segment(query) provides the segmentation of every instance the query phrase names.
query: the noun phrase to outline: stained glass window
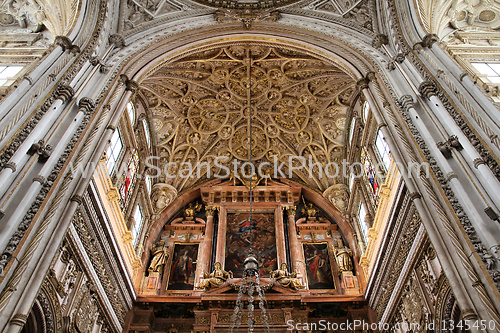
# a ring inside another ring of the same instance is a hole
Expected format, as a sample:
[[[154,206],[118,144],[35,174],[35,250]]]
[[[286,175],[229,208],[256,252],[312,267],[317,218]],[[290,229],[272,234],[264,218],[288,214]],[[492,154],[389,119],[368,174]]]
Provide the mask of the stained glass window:
[[[129,200],[133,193],[133,192],[137,177],[137,173],[139,165],[139,158],[137,150],[134,149],[131,154],[126,166],[126,169],[122,175],[122,181],[120,187],[120,204],[123,212],[125,210]]]
[[[375,175],[375,171],[373,165],[372,160],[367,151],[365,147],[363,147],[361,153],[361,158],[360,160],[363,166],[363,177],[367,185],[367,188],[374,207],[378,204],[379,194],[378,196],[379,184]]]
[[[108,172],[111,175],[118,160],[123,147],[123,144],[121,138],[120,133],[118,129],[116,129],[111,138],[110,143],[106,151],[107,160],[106,164]]]

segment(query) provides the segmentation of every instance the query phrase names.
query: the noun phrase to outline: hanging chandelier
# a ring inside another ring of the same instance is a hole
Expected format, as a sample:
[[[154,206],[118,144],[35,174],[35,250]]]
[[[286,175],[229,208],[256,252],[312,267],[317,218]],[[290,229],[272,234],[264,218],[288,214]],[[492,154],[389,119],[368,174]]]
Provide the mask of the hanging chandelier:
[[[238,291],[238,295],[231,320],[230,332],[233,333],[235,329],[239,329],[241,325],[245,304],[245,297],[247,302],[247,318],[248,332],[254,332],[256,322],[255,305],[257,301],[265,332],[270,332],[271,323],[271,318],[267,310],[267,303],[265,297],[265,291],[271,288],[273,284],[261,285],[258,268],[258,262],[253,252],[253,238],[252,227],[250,227],[250,247],[243,264],[244,268],[240,284],[231,284],[232,287]],[[253,164],[252,114],[252,78],[251,74],[252,64],[251,52],[248,48],[247,53],[248,60],[247,65],[248,78],[247,85],[247,89],[249,117],[248,123],[249,129],[249,146],[248,159],[251,165]],[[252,225],[252,215],[253,189],[257,184],[252,186],[255,181],[252,173],[248,179],[249,187],[249,217],[250,225]],[[253,171],[255,174],[255,167]]]

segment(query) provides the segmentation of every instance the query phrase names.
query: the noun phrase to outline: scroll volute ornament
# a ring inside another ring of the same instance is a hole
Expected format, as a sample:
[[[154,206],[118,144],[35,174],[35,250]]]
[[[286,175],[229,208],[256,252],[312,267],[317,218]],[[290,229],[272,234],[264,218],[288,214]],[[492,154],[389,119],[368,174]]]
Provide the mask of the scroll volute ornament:
[[[153,209],[156,214],[160,214],[177,196],[177,190],[173,186],[166,184],[162,183],[158,183],[153,186],[152,196],[151,194]]]

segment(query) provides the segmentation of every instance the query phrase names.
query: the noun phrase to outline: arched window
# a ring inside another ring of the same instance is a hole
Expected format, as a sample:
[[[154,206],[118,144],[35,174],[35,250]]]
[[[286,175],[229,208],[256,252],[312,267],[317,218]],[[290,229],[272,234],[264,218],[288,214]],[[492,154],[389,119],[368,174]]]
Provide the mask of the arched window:
[[[363,105],[363,113],[362,111],[363,116],[363,120],[365,123],[367,119],[369,114],[370,108],[370,107],[369,103],[365,101]]]
[[[138,204],[136,207],[134,214],[134,224],[132,230],[133,243],[135,247],[136,246],[138,239],[139,234],[141,229],[144,217],[142,211],[141,206]]]
[[[132,102],[128,102],[126,106],[127,107],[127,111],[131,124],[134,125],[136,117],[135,119],[135,115],[136,116],[134,104]]]
[[[391,162],[390,150],[389,147],[381,130],[378,130],[375,143],[376,148],[382,162],[386,171],[389,167]]]
[[[500,63],[484,62],[471,62],[471,64],[481,75],[483,79],[487,79],[490,83],[500,83]],[[486,76],[485,78],[483,77]]]
[[[120,191],[121,200],[120,201],[122,211],[126,211],[127,204],[133,192],[137,177],[137,174],[139,166],[139,158],[137,150],[134,149],[132,152],[130,157],[127,163],[127,167],[122,176],[123,181],[121,182]]]
[[[148,175],[146,175],[145,181],[147,190],[149,195],[150,193],[151,195],[152,187],[152,180],[150,176]]]
[[[111,138],[110,143],[107,149],[106,154],[106,155],[108,159],[106,163],[107,168],[109,175],[111,175],[122,151],[123,145],[121,138],[120,133],[118,129],[116,129]]]
[[[149,147],[151,146],[151,140],[149,128],[147,123],[146,119],[142,119],[144,120],[142,121],[146,137],[146,140]]]
[[[363,177],[366,183],[368,191],[374,207],[378,204],[378,199],[379,197],[378,192],[379,188],[379,184],[376,178],[372,160],[369,155],[366,148],[362,147],[360,160],[363,166]]]
[[[361,229],[363,235],[362,235],[366,245],[367,242],[368,244],[368,226],[366,223],[366,210],[364,205],[361,201],[358,212],[358,220],[360,225],[360,229]]]
[[[354,132],[355,125],[356,121],[354,117],[351,121],[351,123],[349,131],[349,145],[352,141],[352,140]]]
[[[0,66],[0,86],[9,86],[15,81],[16,77],[16,76],[23,68],[23,66]]]

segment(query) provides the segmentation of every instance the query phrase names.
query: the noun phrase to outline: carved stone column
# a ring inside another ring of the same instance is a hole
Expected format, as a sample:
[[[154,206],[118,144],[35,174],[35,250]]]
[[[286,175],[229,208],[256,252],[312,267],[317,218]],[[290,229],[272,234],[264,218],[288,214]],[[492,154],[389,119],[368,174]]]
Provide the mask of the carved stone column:
[[[197,266],[197,270],[199,271],[198,277],[202,276],[201,274],[203,271],[210,272],[210,267],[212,251],[213,243],[214,226],[213,222],[214,216],[216,212],[216,207],[210,206],[205,207],[207,217],[205,229],[205,234],[203,242],[200,244],[199,253],[200,253]]]
[[[287,213],[288,221],[288,232],[290,251],[291,271],[297,271],[305,280],[306,273],[306,269],[304,255],[301,246],[300,242],[298,241],[296,228],[295,221],[296,210],[296,206],[288,206],[284,207]]]
[[[227,219],[226,208],[223,206],[221,206],[219,211],[218,224],[218,229],[216,249],[216,257],[215,262],[221,262],[222,267],[225,268],[225,256],[224,258],[225,250],[226,235],[227,223]]]

